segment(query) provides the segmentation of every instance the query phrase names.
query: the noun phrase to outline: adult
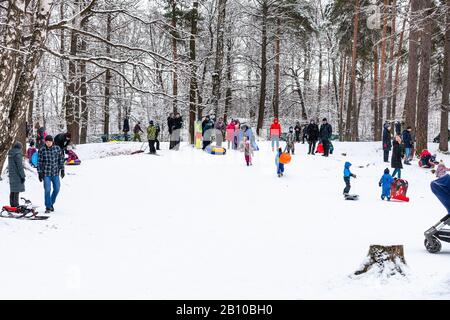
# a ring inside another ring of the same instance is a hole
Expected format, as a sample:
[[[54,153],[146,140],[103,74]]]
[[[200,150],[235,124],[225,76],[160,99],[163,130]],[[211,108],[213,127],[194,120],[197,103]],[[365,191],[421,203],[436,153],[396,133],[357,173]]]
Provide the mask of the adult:
[[[411,134],[412,128],[409,126],[404,130],[402,135],[405,153],[405,157],[404,164],[408,165],[412,165],[410,163],[410,156],[413,145],[412,144],[412,138]]]
[[[202,123],[202,131],[203,143],[202,148],[203,150],[211,143],[212,131],[213,127],[214,129],[214,123],[211,119],[209,115],[206,115],[205,118]]]
[[[63,155],[71,141],[71,135],[68,131],[67,133],[63,133],[57,134],[54,138],[54,144],[60,148],[62,153],[63,153]]]
[[[156,150],[160,150],[160,146],[159,135],[161,131],[161,129],[159,123],[157,123],[156,126],[156,137],[155,141],[156,145]]]
[[[302,131],[302,129],[299,121],[297,121],[294,128],[295,134],[295,140],[297,143],[300,142],[300,135]]]
[[[302,134],[303,132],[302,137],[302,144],[306,143],[305,142],[306,139],[307,141],[307,125],[304,125],[303,127]]]
[[[149,145],[150,150],[150,154],[156,154],[155,142],[156,140],[157,131],[156,126],[155,126],[153,121],[151,121],[149,122],[149,126],[147,129],[147,134]]]
[[[233,120],[227,125],[226,130],[226,136],[227,146],[229,150],[230,148],[230,143],[232,146],[234,138],[234,133],[236,128],[235,121]]]
[[[169,134],[169,141],[170,139],[169,145],[169,149],[173,149],[174,145],[172,137],[173,129],[173,125],[175,118],[175,117],[174,113],[170,113],[168,119],[167,117],[167,122]]]
[[[320,125],[319,136],[321,141],[324,149],[324,153],[323,156],[327,157],[329,156],[330,146],[330,141],[332,134],[332,126],[328,123],[326,118],[323,118],[322,123],[321,127]]]
[[[274,148],[275,144],[276,146],[277,151],[279,148],[279,142],[281,135],[281,127],[279,123],[277,118],[274,118],[272,125],[271,123],[270,132],[270,136],[272,148],[272,151],[276,150]]]
[[[319,134],[319,128],[317,124],[316,125],[314,120],[311,120],[309,125],[308,125],[306,130],[307,136],[307,140],[309,145],[309,149],[308,154],[310,154],[315,155],[315,151],[317,140],[318,142]]]
[[[390,130],[391,128],[388,122],[384,124],[382,140],[383,144],[384,160],[384,162],[390,162],[388,161],[389,157],[389,153],[392,147],[391,140],[391,135]]]
[[[175,116],[173,123],[172,131],[173,135],[173,149],[175,150],[179,150],[180,145],[181,133],[183,122],[181,115],[178,113],[176,113]]]
[[[219,117],[217,121],[215,123],[214,128],[216,129],[215,132],[215,137],[216,145],[218,146],[222,146],[222,143],[224,135],[226,128],[226,126],[222,117]]]
[[[10,207],[19,207],[19,193],[25,191],[25,174],[23,164],[22,144],[19,142],[15,142],[13,146],[8,153],[8,169],[10,189]]]
[[[395,131],[396,135],[401,135],[401,125],[400,121],[396,121],[395,124]]]
[[[240,135],[241,128],[241,124],[239,120],[237,119],[235,119],[235,129],[233,139],[233,149],[236,150],[239,148],[241,142],[240,139],[241,133]]]
[[[401,142],[401,137],[398,135],[396,135],[394,140],[393,143],[393,147],[391,161],[391,167],[395,169],[391,177],[395,177],[397,173],[400,180],[401,176],[401,169],[403,169],[402,163],[402,159],[404,156],[402,151]]]
[[[38,167],[39,181],[44,183],[45,199],[45,205],[46,209],[45,213],[49,213],[54,211],[54,204],[60,189],[60,183],[59,174],[63,179],[65,175],[64,166],[64,157],[59,146],[54,145],[54,140],[51,135],[47,135],[45,139],[45,145],[39,150]],[[53,193],[52,189],[53,186]]]
[[[140,133],[144,133],[144,132],[141,127],[140,122],[138,122],[134,127],[133,131],[134,135],[133,137],[133,141],[137,141],[141,142],[141,138]]]
[[[125,141],[128,141],[129,138],[128,133],[130,130],[130,128],[129,119],[127,115],[124,120],[123,126],[124,138]]]
[[[41,123],[37,122],[35,126],[36,131],[37,129],[36,136],[36,147],[39,149],[45,145],[44,140],[46,136],[47,135],[44,127],[39,124]]]

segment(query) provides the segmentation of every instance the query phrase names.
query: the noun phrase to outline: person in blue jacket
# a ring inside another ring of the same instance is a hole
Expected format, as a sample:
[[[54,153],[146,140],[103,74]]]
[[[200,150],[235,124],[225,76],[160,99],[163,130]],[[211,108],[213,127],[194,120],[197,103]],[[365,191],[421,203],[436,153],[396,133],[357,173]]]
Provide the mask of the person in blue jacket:
[[[350,170],[350,166],[353,165],[349,162],[346,162],[344,166],[344,179],[346,186],[344,189],[343,193],[344,195],[348,195],[351,187],[350,182],[350,177],[356,178],[356,175],[351,172]]]
[[[412,129],[409,125],[406,130],[403,131],[402,138],[404,146],[405,153],[405,157],[404,164],[408,165],[412,165],[410,163],[410,159],[411,151],[413,147],[413,143],[411,133]]]
[[[283,153],[281,148],[279,148],[275,158],[275,163],[277,167],[277,171],[278,177],[279,177],[283,176],[284,170],[284,164],[280,162],[280,157],[282,153]]]
[[[381,178],[379,182],[379,186],[382,187],[382,193],[381,198],[383,201],[386,197],[389,202],[390,200],[391,196],[391,186],[394,181],[394,179],[390,174],[390,172],[388,168],[387,167],[384,171],[384,175]]]

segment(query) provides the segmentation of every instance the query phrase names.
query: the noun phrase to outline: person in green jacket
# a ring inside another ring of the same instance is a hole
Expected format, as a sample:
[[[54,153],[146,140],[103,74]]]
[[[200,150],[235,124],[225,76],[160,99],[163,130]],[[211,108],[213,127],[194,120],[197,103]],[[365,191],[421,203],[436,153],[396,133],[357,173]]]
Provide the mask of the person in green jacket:
[[[147,134],[149,145],[150,150],[150,154],[156,154],[155,141],[156,141],[157,133],[157,129],[153,121],[151,121],[149,122],[149,126],[147,129]]]

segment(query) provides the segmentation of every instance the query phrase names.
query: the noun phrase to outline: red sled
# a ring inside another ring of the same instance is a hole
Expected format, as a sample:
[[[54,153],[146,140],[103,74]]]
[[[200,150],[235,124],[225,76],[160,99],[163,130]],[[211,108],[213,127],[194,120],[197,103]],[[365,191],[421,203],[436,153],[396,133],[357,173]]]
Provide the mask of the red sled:
[[[391,188],[391,201],[392,199],[405,202],[409,202],[409,198],[406,195],[408,187],[408,182],[405,180],[401,179],[397,179],[396,181],[392,183]]]
[[[323,144],[321,143],[319,143],[317,147],[316,153],[324,153],[324,151]]]

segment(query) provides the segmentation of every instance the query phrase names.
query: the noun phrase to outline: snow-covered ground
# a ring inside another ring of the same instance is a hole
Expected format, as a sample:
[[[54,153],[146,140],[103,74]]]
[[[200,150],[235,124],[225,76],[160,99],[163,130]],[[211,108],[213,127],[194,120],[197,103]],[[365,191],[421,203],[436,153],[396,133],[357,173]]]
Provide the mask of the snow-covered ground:
[[[4,269],[0,274],[0,298],[26,298],[221,299],[343,299],[450,298],[450,244],[443,243],[442,253],[430,255],[423,246],[423,232],[445,214],[445,210],[430,191],[429,184],[435,177],[429,171],[418,167],[416,162],[401,173],[409,182],[409,203],[382,202],[378,182],[386,165],[382,160],[381,143],[335,143],[335,154],[329,158],[306,155],[306,145],[296,144],[297,152],[282,178],[276,177],[274,156],[268,143],[259,142],[261,151],[255,153],[253,167],[246,167],[242,153],[230,150],[225,156],[214,156],[184,145],[179,152],[167,151],[167,144],[162,144],[161,156],[129,153],[140,148],[141,143],[123,142],[79,146],[76,151],[83,162],[80,166],[67,167],[55,213],[46,221],[0,220],[0,260]],[[382,278],[374,276],[349,277],[362,263],[371,244],[393,245],[404,244],[408,269],[407,277]],[[346,201],[341,197],[344,184],[342,173],[345,160],[353,163],[352,170],[358,177],[352,180],[352,192],[360,195],[360,201]],[[43,190],[34,171],[27,171],[26,197],[42,208],[44,203]],[[0,202],[7,205],[9,192],[8,179],[5,175],[0,184]],[[437,156],[450,164],[450,157]],[[432,144],[429,149],[434,152],[438,146]]]

